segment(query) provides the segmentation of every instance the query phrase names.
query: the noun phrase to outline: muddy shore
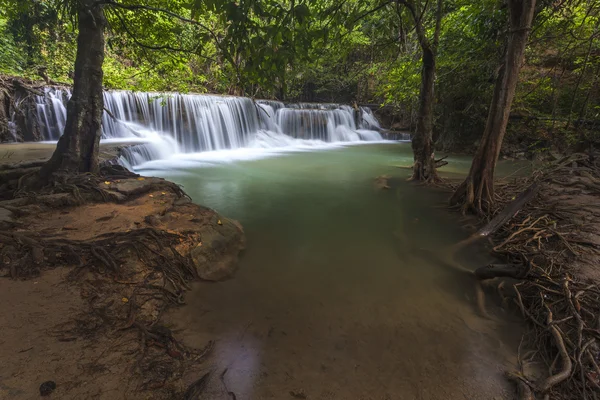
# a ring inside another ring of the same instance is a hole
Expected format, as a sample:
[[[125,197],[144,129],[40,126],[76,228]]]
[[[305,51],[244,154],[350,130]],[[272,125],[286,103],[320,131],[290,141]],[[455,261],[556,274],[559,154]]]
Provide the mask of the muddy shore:
[[[528,326],[519,346],[519,359],[513,371],[507,371],[509,377],[519,388],[518,400],[530,400],[538,398],[583,399],[596,399],[600,390],[600,346],[599,340],[600,302],[600,201],[600,169],[596,154],[573,154],[547,164],[533,172],[530,176],[503,180],[497,183],[498,200],[493,214],[498,214],[518,201],[518,197],[527,192],[536,193],[523,207],[519,207],[512,217],[489,237],[491,252],[502,262],[474,272],[490,295],[495,297],[504,308],[522,316]],[[489,280],[488,272],[497,277]]]
[[[2,260],[0,267],[0,313],[3,332],[0,342],[0,398],[23,399],[36,398],[46,390],[55,398],[68,399],[96,398],[103,399],[146,398],[161,399],[182,398],[205,373],[204,361],[213,349],[210,341],[199,348],[191,348],[178,341],[178,334],[162,323],[162,314],[170,308],[182,305],[190,283],[200,279],[211,281],[228,279],[235,273],[239,253],[244,247],[245,237],[240,225],[208,208],[193,204],[176,185],[158,178],[144,178],[117,167],[106,167],[100,176],[65,182],[65,186],[38,193],[19,193],[14,199],[1,201],[0,253]],[[37,144],[14,152],[12,162],[22,162],[44,156],[48,152],[46,146]],[[2,182],[5,188],[15,182]]]

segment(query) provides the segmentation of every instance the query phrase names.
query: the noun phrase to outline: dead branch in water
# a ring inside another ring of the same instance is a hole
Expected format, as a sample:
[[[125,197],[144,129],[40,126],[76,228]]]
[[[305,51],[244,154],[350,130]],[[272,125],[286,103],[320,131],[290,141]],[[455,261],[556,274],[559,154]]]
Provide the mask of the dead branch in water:
[[[539,190],[540,186],[539,181],[535,181],[513,200],[489,222],[469,238],[459,244],[462,245],[470,243],[479,239],[487,237],[493,234],[516,215],[525,205],[535,197]]]

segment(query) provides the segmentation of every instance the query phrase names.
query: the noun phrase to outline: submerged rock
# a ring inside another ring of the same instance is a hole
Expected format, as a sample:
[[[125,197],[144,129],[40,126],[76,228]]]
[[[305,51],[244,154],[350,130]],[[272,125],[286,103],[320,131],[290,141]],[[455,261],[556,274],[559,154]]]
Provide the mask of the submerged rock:
[[[387,175],[383,175],[374,179],[374,187],[377,189],[390,189],[389,182],[390,177]]]
[[[191,251],[191,256],[199,276],[202,279],[212,281],[218,281],[231,278],[237,269],[239,252],[244,248],[245,244],[243,231],[241,227],[237,222],[214,214],[211,219],[211,223],[204,226],[199,230],[201,241],[196,248]]]

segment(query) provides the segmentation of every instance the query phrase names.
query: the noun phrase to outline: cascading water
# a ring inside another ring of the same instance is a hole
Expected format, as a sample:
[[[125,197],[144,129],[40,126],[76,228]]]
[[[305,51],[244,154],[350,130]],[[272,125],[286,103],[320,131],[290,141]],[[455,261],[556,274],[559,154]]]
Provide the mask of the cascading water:
[[[103,139],[130,139],[144,141],[143,145],[130,147],[123,152],[122,161],[128,168],[150,160],[167,158],[175,154],[251,148],[281,148],[343,142],[373,141],[382,140],[379,123],[368,108],[355,109],[349,106],[333,104],[286,104],[277,101],[257,100],[241,97],[206,95],[191,95],[175,93],[153,93],[114,91],[108,91],[104,93],[105,112],[103,116]],[[67,89],[47,88],[43,96],[36,96],[38,122],[45,140],[57,141],[64,129],[66,120],[66,104],[71,95]]]

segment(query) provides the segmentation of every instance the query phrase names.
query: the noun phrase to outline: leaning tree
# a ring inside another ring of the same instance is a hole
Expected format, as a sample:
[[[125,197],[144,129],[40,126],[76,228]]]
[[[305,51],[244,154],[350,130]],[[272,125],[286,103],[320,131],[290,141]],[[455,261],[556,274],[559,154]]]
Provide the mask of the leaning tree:
[[[520,72],[535,10],[536,0],[508,0],[508,17],[509,25],[508,38],[503,63],[499,70],[483,136],[470,168],[468,176],[457,189],[450,200],[451,205],[461,206],[464,212],[472,210],[479,214],[487,211],[494,202],[494,172],[507,126],[512,103],[514,98]]]

